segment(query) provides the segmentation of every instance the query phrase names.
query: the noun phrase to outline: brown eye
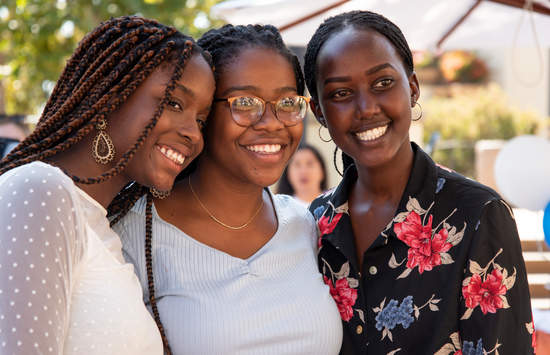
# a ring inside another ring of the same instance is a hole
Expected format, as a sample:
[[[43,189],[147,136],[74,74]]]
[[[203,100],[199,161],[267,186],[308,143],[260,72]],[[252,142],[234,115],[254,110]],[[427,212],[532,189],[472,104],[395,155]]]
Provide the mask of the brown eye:
[[[181,111],[183,110],[183,106],[177,101],[172,99],[170,100],[169,100],[167,104],[172,110],[177,111]]]
[[[374,86],[377,89],[382,89],[390,87],[393,84],[394,80],[390,78],[387,78],[380,80],[375,83]]]
[[[331,97],[335,99],[342,99],[347,97],[351,95],[351,91],[346,89],[341,89],[343,90],[338,90],[332,93]]]

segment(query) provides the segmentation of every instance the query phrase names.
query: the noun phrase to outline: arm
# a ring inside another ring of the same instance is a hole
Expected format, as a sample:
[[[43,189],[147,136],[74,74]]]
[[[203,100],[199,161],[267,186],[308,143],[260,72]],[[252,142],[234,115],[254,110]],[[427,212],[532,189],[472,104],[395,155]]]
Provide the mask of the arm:
[[[533,354],[532,335],[529,329],[529,324],[532,320],[528,283],[518,234],[511,210],[503,201],[495,200],[486,204],[483,211],[470,247],[463,280],[459,327],[463,354],[497,354],[502,355]]]
[[[73,206],[73,200],[68,190],[67,181],[58,175],[52,174],[52,169],[42,169],[38,168],[35,173],[27,175],[15,174],[3,178],[0,187],[0,311],[0,354],[17,354],[62,353],[68,324],[71,282],[75,265],[78,257],[79,243],[75,243],[76,233],[76,217]]]

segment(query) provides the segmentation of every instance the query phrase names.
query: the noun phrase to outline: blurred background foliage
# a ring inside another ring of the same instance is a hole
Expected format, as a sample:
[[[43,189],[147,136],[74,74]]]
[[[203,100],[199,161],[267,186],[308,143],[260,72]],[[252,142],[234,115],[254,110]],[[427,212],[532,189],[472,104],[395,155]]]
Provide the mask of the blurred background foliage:
[[[422,103],[424,111],[424,141],[428,142],[434,133],[440,135],[432,156],[435,161],[462,174],[473,178],[475,174],[475,144],[477,140],[496,139],[507,140],[522,134],[535,134],[544,128],[545,124],[544,118],[532,112],[517,109],[511,106],[506,95],[498,85],[491,84],[484,86],[451,86],[445,95],[440,94],[434,95],[426,101]]]
[[[63,68],[66,61],[76,47],[79,40],[101,22],[112,17],[135,14],[154,19],[177,28],[187,34],[197,37],[210,28],[222,24],[209,17],[209,8],[221,0],[96,0],[82,1],[60,0],[1,0],[0,6],[0,81],[4,90],[4,112],[9,113],[38,114],[46,100]]]

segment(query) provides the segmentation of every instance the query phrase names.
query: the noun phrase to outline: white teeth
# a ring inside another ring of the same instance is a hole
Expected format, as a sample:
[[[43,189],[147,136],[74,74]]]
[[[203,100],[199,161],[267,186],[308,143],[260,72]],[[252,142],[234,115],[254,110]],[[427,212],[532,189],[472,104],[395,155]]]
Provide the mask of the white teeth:
[[[263,145],[250,145],[246,146],[246,150],[247,149],[254,152],[269,153],[276,153],[280,151],[281,149],[281,145],[279,144],[267,144]]]
[[[382,136],[386,133],[388,126],[389,125],[384,125],[386,126],[383,126],[368,130],[362,132],[356,133],[356,135],[360,140],[365,141],[371,141],[376,139]]]
[[[181,165],[183,164],[185,160],[185,156],[178,152],[169,148],[162,146],[160,149],[161,153],[169,159],[176,163],[177,164]]]

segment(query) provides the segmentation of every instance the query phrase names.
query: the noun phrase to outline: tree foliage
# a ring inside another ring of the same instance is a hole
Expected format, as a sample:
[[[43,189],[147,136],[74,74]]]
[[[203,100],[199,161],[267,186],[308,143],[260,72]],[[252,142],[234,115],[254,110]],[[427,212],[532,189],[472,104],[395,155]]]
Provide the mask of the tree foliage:
[[[438,132],[442,140],[436,144],[433,156],[434,160],[469,177],[475,177],[475,143],[480,140],[489,139],[507,140],[521,134],[535,134],[544,129],[545,119],[533,112],[519,110],[511,105],[506,95],[498,85],[492,83],[491,85],[462,89],[458,87],[448,96],[435,96],[422,103],[424,108],[424,141],[428,141],[434,132]]]
[[[63,68],[66,61],[84,35],[103,21],[112,17],[137,14],[175,27],[185,33],[196,37],[211,27],[221,24],[208,16],[210,7],[221,0],[91,0],[85,1],[63,0],[3,0],[0,5],[0,79],[4,89],[5,106],[4,110],[8,113],[36,114],[46,100]]]

